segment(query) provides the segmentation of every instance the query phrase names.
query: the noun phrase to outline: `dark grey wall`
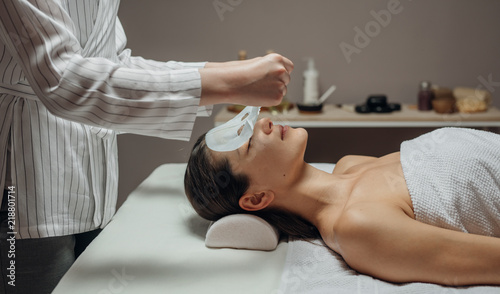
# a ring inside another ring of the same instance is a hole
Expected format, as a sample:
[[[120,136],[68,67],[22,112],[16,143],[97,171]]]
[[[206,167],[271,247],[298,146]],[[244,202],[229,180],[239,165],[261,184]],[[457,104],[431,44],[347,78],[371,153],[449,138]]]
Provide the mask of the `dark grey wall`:
[[[122,0],[119,14],[128,36],[128,46],[134,54],[158,60],[203,61],[222,61],[235,59],[239,49],[247,49],[249,57],[262,55],[270,48],[288,57],[295,63],[288,98],[294,102],[302,100],[302,73],[306,65],[304,57],[314,57],[320,74],[320,86],[324,91],[333,83],[338,89],[329,100],[330,103],[360,103],[371,93],[385,93],[392,102],[415,103],[419,80],[429,80],[438,85],[450,87],[460,86],[481,87],[488,78],[493,82],[487,85],[493,93],[495,107],[500,105],[500,16],[500,0],[418,0],[377,0],[373,1],[331,0],[172,0],[164,1],[142,0]],[[188,154],[194,140],[213,125],[213,118],[198,119],[191,143],[171,141],[132,135],[119,136],[120,174],[120,202],[157,166],[170,162],[186,162]],[[418,129],[369,129],[317,130],[311,130],[307,160],[334,162],[347,153],[378,155],[398,150],[400,140],[411,138],[428,130]]]

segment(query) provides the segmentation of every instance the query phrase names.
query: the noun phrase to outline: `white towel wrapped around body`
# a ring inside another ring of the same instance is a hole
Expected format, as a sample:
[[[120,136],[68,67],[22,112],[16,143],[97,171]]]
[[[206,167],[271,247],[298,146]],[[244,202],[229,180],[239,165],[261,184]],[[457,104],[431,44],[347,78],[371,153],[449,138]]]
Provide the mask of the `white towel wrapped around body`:
[[[429,224],[440,227],[469,233],[500,237],[500,135],[478,130],[454,128],[443,128],[426,134],[412,140],[406,141],[401,144],[401,162],[417,220]]]

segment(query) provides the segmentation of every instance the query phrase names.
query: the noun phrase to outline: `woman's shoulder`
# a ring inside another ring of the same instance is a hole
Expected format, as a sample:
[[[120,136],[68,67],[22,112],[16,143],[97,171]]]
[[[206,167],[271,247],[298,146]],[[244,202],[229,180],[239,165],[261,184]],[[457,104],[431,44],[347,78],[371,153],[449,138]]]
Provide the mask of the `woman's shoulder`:
[[[335,247],[339,249],[338,253],[342,255],[349,252],[343,252],[342,248],[353,248],[369,244],[378,238],[380,233],[392,224],[401,222],[404,219],[410,219],[399,206],[376,202],[371,203],[367,202],[355,204],[346,208],[339,217],[333,227],[332,234],[336,243]]]
[[[347,206],[343,211],[337,220],[335,226],[335,230],[338,232],[349,233],[355,230],[364,229],[368,229],[375,224],[374,220],[375,221],[379,219],[381,215],[379,214],[384,214],[388,211],[392,211],[394,209],[389,207],[384,203],[374,202],[361,202],[351,205]]]

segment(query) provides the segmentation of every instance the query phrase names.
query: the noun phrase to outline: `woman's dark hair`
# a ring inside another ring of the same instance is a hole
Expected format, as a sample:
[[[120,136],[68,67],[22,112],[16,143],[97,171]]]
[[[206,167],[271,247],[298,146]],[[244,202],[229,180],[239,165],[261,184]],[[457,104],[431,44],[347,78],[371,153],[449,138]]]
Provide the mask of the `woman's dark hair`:
[[[205,219],[214,221],[231,214],[252,214],[262,218],[277,228],[280,232],[299,239],[306,239],[319,238],[320,235],[316,227],[304,219],[294,214],[283,210],[267,208],[259,211],[254,211],[250,212],[242,209],[239,205],[239,199],[247,190],[249,186],[249,180],[247,176],[243,174],[234,174],[227,159],[216,161],[211,155],[205,143],[205,135],[202,135],[197,141],[193,148],[188,162],[184,180],[185,192],[191,204],[197,213]]]

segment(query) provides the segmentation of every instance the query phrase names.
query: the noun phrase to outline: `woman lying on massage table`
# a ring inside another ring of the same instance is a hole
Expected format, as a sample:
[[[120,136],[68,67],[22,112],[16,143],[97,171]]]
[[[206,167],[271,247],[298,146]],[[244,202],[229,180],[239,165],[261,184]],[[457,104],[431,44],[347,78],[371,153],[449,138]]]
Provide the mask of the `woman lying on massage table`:
[[[492,133],[465,129],[445,128],[432,132],[410,141],[403,142],[400,151],[379,158],[360,156],[345,156],[337,163],[332,174],[322,172],[303,161],[308,135],[303,128],[294,129],[273,124],[269,119],[262,119],[256,123],[251,139],[235,151],[215,152],[206,147],[204,136],[200,137],[193,149],[185,177],[186,194],[199,215],[210,220],[216,220],[226,215],[240,213],[251,213],[263,218],[286,234],[304,239],[321,237],[328,246],[343,257],[349,266],[362,273],[391,282],[428,282],[447,285],[500,284],[500,136]]]

